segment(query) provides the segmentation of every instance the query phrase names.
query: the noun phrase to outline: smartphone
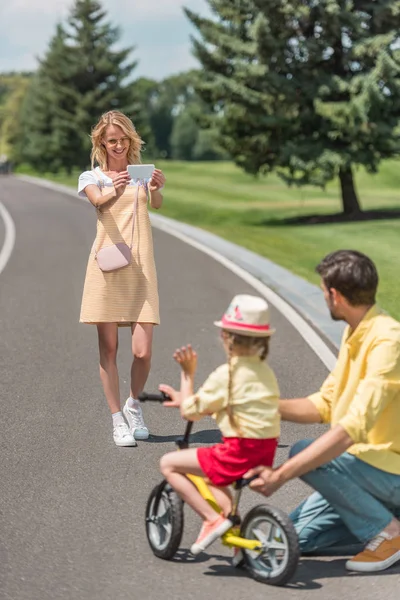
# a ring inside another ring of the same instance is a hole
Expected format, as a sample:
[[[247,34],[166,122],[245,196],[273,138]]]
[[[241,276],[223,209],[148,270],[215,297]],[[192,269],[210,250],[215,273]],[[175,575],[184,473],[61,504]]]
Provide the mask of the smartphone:
[[[128,165],[127,170],[129,174],[133,180],[150,180],[155,169],[155,164],[141,164],[139,165]]]

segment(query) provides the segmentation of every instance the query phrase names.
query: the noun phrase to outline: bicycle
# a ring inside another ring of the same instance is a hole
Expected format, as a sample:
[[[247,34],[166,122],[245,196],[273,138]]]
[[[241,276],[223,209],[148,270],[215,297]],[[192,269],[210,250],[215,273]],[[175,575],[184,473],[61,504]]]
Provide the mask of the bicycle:
[[[256,581],[282,587],[292,578],[296,570],[300,555],[297,534],[288,515],[282,511],[266,504],[255,506],[241,519],[237,513],[242,491],[252,480],[242,478],[234,483],[235,494],[231,513],[228,518],[232,521],[232,528],[220,537],[221,541],[225,546],[241,549],[243,556],[239,566],[244,566]],[[154,555],[165,560],[171,560],[179,549],[184,529],[184,521],[183,502],[167,481],[163,479],[151,492],[147,502],[145,519],[147,539]],[[202,495],[220,515],[221,510],[206,482],[201,476],[187,475]],[[180,450],[189,448],[189,438],[194,423],[188,420],[184,436],[176,439],[176,444]],[[170,398],[164,393],[149,394],[144,392],[138,396],[141,402],[150,401],[164,402]]]

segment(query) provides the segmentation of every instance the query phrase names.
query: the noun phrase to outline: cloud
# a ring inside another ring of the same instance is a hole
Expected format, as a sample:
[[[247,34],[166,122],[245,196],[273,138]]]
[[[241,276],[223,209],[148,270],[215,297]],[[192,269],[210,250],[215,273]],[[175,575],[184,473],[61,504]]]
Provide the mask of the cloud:
[[[121,29],[121,45],[125,47],[136,46],[134,58],[140,62],[136,74],[158,79],[197,65],[196,60],[192,57],[189,37],[194,30],[183,12],[183,5],[203,15],[209,14],[208,0],[130,0],[103,0],[100,2],[107,14],[107,20]],[[12,0],[7,3],[0,1],[0,71],[17,70],[34,70],[37,65],[37,57],[43,57],[55,29],[56,23],[65,20],[73,3],[72,0]]]
[[[167,17],[178,17],[182,15],[184,6],[193,10],[201,8],[201,4],[206,4],[204,0],[135,0],[131,2],[124,0],[103,0],[101,3],[106,10],[118,15],[122,21],[127,16],[142,20],[144,18],[161,19]],[[56,18],[64,16],[68,13],[73,4],[73,0],[12,0],[8,5],[4,4],[0,13],[6,16],[18,15],[23,17],[29,14],[45,14],[54,15]]]

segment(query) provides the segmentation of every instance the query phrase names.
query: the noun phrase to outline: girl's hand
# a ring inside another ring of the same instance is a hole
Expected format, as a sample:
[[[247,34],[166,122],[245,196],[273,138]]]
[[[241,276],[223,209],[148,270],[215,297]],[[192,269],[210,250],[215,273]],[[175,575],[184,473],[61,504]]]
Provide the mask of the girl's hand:
[[[181,397],[181,393],[176,390],[170,386],[165,384],[161,384],[159,387],[159,390],[167,394],[172,399],[169,401],[164,401],[163,406],[171,407],[175,408],[179,408],[181,404],[182,399]]]
[[[119,199],[125,191],[127,185],[130,181],[131,179],[129,174],[127,171],[123,171],[114,176],[111,177],[114,187],[116,194],[116,198]]]
[[[148,188],[150,192],[154,192],[157,191],[164,186],[166,179],[162,171],[156,168],[153,172],[151,180],[149,181]]]
[[[185,375],[192,376],[195,374],[197,367],[197,354],[192,348],[189,343],[188,345],[176,350],[173,357],[180,366]]]

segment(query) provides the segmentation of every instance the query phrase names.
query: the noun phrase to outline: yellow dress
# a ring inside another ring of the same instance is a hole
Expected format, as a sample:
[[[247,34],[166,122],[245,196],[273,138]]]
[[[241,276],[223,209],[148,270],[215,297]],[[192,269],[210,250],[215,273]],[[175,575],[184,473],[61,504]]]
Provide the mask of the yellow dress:
[[[127,186],[123,195],[109,208],[97,211],[97,235],[89,256],[83,292],[80,318],[80,322],[94,324],[103,322],[116,323],[120,326],[128,326],[132,323],[145,323],[160,324],[157,277],[154,259],[152,233],[148,210],[146,188],[142,185],[132,183]],[[96,252],[101,248],[124,241],[130,247],[132,236],[132,223],[137,185],[139,185],[139,190],[134,229],[131,264],[116,271],[102,272],[96,261]],[[104,181],[101,189],[103,195],[108,194],[113,183]],[[97,170],[102,178],[107,178]],[[97,179],[91,183],[98,183]],[[87,176],[88,172],[80,177]]]

